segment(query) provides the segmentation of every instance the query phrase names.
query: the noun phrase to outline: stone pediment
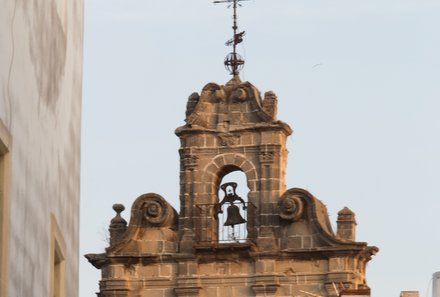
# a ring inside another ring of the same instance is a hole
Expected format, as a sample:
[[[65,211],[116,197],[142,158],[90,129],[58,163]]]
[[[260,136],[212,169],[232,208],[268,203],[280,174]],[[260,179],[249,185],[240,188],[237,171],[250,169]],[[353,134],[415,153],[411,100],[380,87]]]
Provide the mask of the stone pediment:
[[[176,134],[193,129],[198,131],[202,130],[214,132],[236,131],[240,131],[258,126],[258,128],[280,128],[285,130],[289,136],[293,132],[287,124],[277,120],[277,97],[274,92],[270,91],[265,93],[263,99],[257,88],[248,82],[241,82],[237,76],[225,85],[219,85],[215,83],[208,83],[202,90],[201,94],[193,93],[188,99],[186,114],[186,124],[176,130]]]

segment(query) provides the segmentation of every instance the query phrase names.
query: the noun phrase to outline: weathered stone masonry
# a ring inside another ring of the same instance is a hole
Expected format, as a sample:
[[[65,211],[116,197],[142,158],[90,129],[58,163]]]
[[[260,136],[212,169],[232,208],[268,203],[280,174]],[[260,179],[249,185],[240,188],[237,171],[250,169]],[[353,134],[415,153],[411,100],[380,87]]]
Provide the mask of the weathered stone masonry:
[[[98,296],[138,297],[193,296],[267,296],[337,296],[345,290],[364,293],[369,291],[365,277],[366,264],[379,249],[355,240],[356,215],[346,207],[338,213],[337,232],[333,233],[324,204],[307,191],[297,188],[286,190],[285,173],[287,158],[286,139],[293,131],[287,124],[277,120],[277,98],[273,92],[267,92],[262,99],[258,90],[249,82],[241,82],[237,76],[223,86],[212,83],[205,86],[200,94],[193,93],[188,100],[185,125],[175,131],[181,141],[180,156],[180,213],[176,212],[161,196],[153,193],[142,195],[133,203],[129,225],[120,215],[124,208],[121,204],[113,206],[117,214],[110,224],[111,242],[105,253],[85,255],[96,268],[103,270]],[[249,190],[247,213],[247,237],[244,241],[228,242],[219,241],[219,229],[223,227],[219,222],[218,205],[221,198],[217,196],[221,180],[226,174],[238,170],[244,172]]]

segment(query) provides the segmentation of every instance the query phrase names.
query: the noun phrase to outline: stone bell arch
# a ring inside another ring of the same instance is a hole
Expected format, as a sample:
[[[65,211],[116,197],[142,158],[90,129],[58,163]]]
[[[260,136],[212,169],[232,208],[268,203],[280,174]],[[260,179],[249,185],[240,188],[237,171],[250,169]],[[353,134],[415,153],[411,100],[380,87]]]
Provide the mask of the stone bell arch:
[[[217,215],[218,211],[217,206],[222,199],[219,195],[222,179],[231,172],[240,171],[245,175],[246,183],[238,186],[242,187],[246,187],[250,190],[245,198],[248,202],[246,211],[248,219],[246,229],[249,239],[255,239],[256,229],[255,230],[256,208],[258,193],[258,172],[256,167],[252,162],[247,159],[245,155],[236,153],[226,153],[214,157],[210,163],[204,169],[202,179],[206,189],[206,201],[209,201],[209,205],[213,205],[212,212],[209,212],[197,218],[200,221],[206,221],[211,228],[200,229],[195,231],[203,241],[207,241],[211,244],[219,240],[219,235],[215,232],[221,228]]]
[[[219,202],[217,194],[222,176],[236,170],[242,170],[246,176],[249,191],[248,202],[255,206],[250,214],[251,220],[248,226],[249,239],[255,242],[266,242],[271,246],[276,243],[273,234],[273,224],[279,218],[272,213],[277,204],[277,200],[285,190],[285,171],[287,156],[286,139],[293,131],[288,125],[276,119],[277,99],[273,92],[267,92],[262,100],[258,90],[248,82],[243,83],[236,77],[223,86],[212,83],[205,86],[200,94],[194,93],[188,99],[186,115],[186,124],[175,131],[181,141],[180,155],[181,165],[181,186],[180,199],[181,203],[180,234],[182,250],[191,251],[195,242],[209,238],[209,245],[215,241],[217,228],[215,208],[198,210],[201,205],[215,204]],[[259,244],[263,250],[267,244]]]

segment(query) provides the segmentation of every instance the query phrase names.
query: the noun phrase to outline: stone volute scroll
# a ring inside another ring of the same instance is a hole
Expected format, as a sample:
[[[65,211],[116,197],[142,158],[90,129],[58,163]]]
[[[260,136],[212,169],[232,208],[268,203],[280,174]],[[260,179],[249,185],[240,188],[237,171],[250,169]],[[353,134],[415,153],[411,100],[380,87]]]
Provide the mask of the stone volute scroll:
[[[131,210],[131,216],[129,224],[126,231],[122,235],[119,241],[109,247],[107,252],[114,253],[122,253],[129,252],[135,249],[142,253],[164,253],[175,252],[177,247],[177,235],[178,215],[175,209],[160,195],[153,193],[150,193],[139,196],[133,204]]]
[[[302,214],[303,214],[304,206],[303,202],[299,195],[287,191],[287,192],[283,194],[279,201],[280,217],[284,220],[292,222],[296,221],[301,218]]]
[[[164,198],[157,194],[151,193],[142,196],[138,199],[142,198],[142,202],[136,214],[137,215],[142,217],[136,219],[141,219],[141,225],[145,227],[169,227],[173,229],[177,213],[172,207]]]

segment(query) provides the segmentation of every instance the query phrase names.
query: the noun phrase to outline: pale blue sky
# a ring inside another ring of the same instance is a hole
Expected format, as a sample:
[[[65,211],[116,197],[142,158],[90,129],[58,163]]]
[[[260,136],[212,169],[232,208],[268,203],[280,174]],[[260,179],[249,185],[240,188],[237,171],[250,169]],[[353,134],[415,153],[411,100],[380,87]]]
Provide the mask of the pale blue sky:
[[[433,272],[440,270],[440,238],[438,230],[440,203],[440,0],[270,0],[251,0],[240,9],[239,27],[247,33],[240,52],[247,59],[241,80],[248,80],[262,91],[273,90],[279,98],[279,118],[292,126],[295,132],[288,141],[289,154],[286,183],[288,187],[304,187],[328,206],[331,221],[335,224],[337,211],[347,205],[357,214],[358,228],[357,239],[379,247],[380,251],[367,267],[367,276],[374,297],[398,297],[401,290],[419,290],[422,297],[427,296],[428,284]],[[221,64],[229,49],[223,44],[231,35],[231,11],[208,0],[85,0],[85,27],[82,168],[81,253],[102,252],[106,244],[105,239],[109,221],[114,215],[111,205],[121,201],[129,210],[137,195],[148,192],[158,192],[178,209],[179,142],[173,131],[183,123],[187,97],[209,82],[226,83],[230,77]],[[82,258],[80,265],[80,296],[93,296],[98,289],[99,272]],[[123,215],[128,220],[128,210]]]

